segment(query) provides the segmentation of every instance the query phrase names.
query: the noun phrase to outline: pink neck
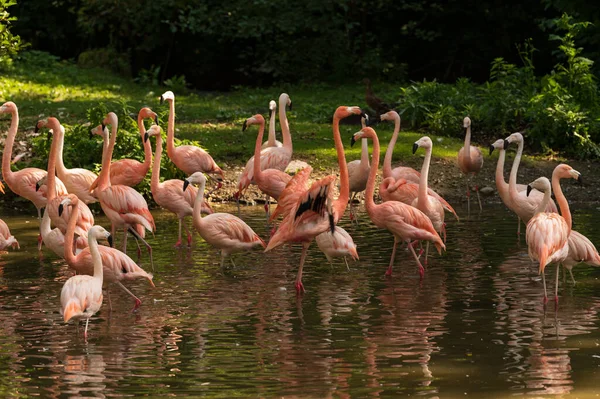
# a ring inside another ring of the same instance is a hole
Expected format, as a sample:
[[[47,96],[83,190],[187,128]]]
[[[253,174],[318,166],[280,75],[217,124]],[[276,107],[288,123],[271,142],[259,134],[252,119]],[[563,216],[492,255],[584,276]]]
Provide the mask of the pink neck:
[[[162,153],[162,135],[158,134],[156,137],[156,147],[154,159],[154,163],[152,167],[151,184],[151,190],[154,195],[159,186],[160,178],[160,173]],[[145,142],[149,144],[150,139]]]
[[[362,139],[361,140],[361,166],[366,167],[370,166],[369,165],[369,161],[368,144],[368,139],[364,138]]]
[[[73,265],[78,261],[77,257],[73,253],[73,246],[75,230],[77,219],[79,215],[79,211],[77,201],[76,199],[71,202],[71,215],[68,224],[64,242],[64,255],[65,259],[69,265]]]
[[[286,114],[286,110],[287,102],[285,99],[280,99],[279,104],[279,114],[281,129],[282,129],[283,145],[284,148],[291,153],[293,151],[293,147],[288,121]]]
[[[2,175],[4,180],[8,182],[12,180],[13,173],[11,169],[12,152],[15,138],[17,131],[19,123],[19,119],[18,110],[15,110],[12,114],[11,122],[5,143],[5,146],[2,159]]]
[[[202,215],[201,211],[204,198],[205,185],[206,181],[202,181],[198,190],[194,204],[193,211],[193,223],[197,230],[200,230],[202,223]]]
[[[264,118],[260,121],[258,134],[255,146],[254,157],[253,169],[254,179],[258,182],[261,178],[262,174],[261,167],[261,162],[260,158],[261,152],[261,147],[264,133],[265,123]]]
[[[338,162],[340,173],[340,193],[338,198],[333,203],[335,222],[339,221],[343,215],[347,206],[349,198],[349,179],[347,166],[344,149],[339,130],[339,124],[340,118],[334,115],[333,126],[333,133],[336,151],[337,152]]]
[[[144,138],[146,131],[144,124],[144,119],[140,113],[138,116],[138,127],[142,141],[144,149],[144,164],[143,162],[145,168],[149,168],[152,161],[152,150],[150,140],[144,141]]]
[[[167,131],[167,153],[170,159],[174,156],[175,147],[174,144],[174,132],[175,110],[175,99],[171,99],[166,101],[170,102],[169,103],[169,113]]]
[[[499,156],[496,169],[495,176],[496,184],[498,192],[502,200],[506,203],[509,189],[508,185],[505,181],[503,172],[505,163],[506,151],[502,149],[499,149]]]
[[[98,187],[101,191],[106,188],[111,186],[110,177],[110,169],[114,147],[116,139],[117,131],[117,127],[115,123],[111,127],[111,132],[109,145],[104,147],[105,151],[102,161],[102,169],[99,177],[98,178]]]
[[[375,184],[377,177],[380,155],[380,146],[379,141],[377,136],[373,136],[373,148],[372,163],[368,178],[367,185],[365,193],[365,206],[369,214],[373,211],[375,207],[375,203],[373,198],[374,194]]]
[[[428,204],[428,175],[431,158],[432,152],[432,148],[430,147],[426,149],[424,161],[422,166],[420,180],[419,184],[418,199],[418,204],[419,208],[424,209]]]
[[[511,196],[517,196],[517,175],[519,166],[523,151],[524,144],[523,141],[518,141],[518,149],[513,162],[509,179],[509,192]]]
[[[464,143],[464,155],[467,165],[471,164],[470,150],[471,132],[471,126],[469,125],[466,132]]]
[[[56,137],[57,133],[60,136],[60,124],[55,120],[50,119],[47,124],[47,127],[53,130],[53,135],[52,140],[51,147],[48,160],[48,168],[46,186],[47,184],[47,201],[54,199],[56,196],[56,164],[57,150],[58,144],[60,137]]]
[[[398,113],[392,113],[394,120],[394,131],[391,139],[386,151],[383,166],[383,174],[384,178],[392,176],[391,160],[392,162],[393,153],[400,129],[400,119]]]
[[[268,145],[270,147],[274,147],[276,144],[276,131],[275,126],[276,122],[275,121],[275,109],[273,109],[270,114],[269,124]]]
[[[555,168],[555,170],[552,175],[552,190],[554,191],[556,202],[557,202],[561,212],[561,214],[567,223],[570,232],[572,228],[572,218],[569,207],[568,202],[562,191],[560,184],[560,178]]]

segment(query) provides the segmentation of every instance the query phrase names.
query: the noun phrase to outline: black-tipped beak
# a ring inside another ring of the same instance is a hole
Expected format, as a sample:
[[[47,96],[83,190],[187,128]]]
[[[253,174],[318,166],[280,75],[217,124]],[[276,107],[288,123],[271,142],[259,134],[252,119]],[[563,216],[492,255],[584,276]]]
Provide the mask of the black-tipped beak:
[[[189,182],[187,179],[185,181],[184,179],[183,188],[184,193],[190,183]]]
[[[109,244],[110,247],[113,247],[113,237],[110,233],[107,238],[107,240]]]
[[[36,125],[34,129],[34,133],[38,133],[40,129],[36,123]]]
[[[356,142],[356,140],[354,136],[352,136],[351,139],[351,147],[353,147],[353,146]]]
[[[504,150],[507,150],[509,146],[510,142],[509,144],[508,140],[504,140]]]
[[[149,138],[149,134],[146,132],[144,135],[144,143],[145,143],[147,142]]]
[[[164,101],[164,98],[161,94],[160,99],[160,103],[161,105]]]
[[[159,116],[155,115],[154,120],[155,125],[159,125],[159,122],[158,117]]]
[[[289,107],[289,111],[292,111],[292,102],[290,101]]]
[[[331,234],[334,234],[335,232],[335,225],[334,218],[332,214],[329,214],[329,222]]]
[[[529,185],[527,185],[526,193],[527,197],[529,197],[531,190],[532,192],[532,187]]]
[[[489,154],[490,156],[493,152],[495,148],[492,144],[490,144],[489,149]]]
[[[369,126],[369,117],[367,113],[363,111],[361,111],[361,115],[360,113],[361,118],[365,118],[365,125],[368,126]]]
[[[35,185],[36,189],[36,192],[39,191],[40,186],[41,187],[39,182],[36,182],[36,187]]]
[[[582,175],[579,175],[577,179],[577,182],[581,185],[583,185],[583,182]]]
[[[245,120],[242,127],[242,131],[245,131],[246,130],[248,125],[247,124],[247,120]]]
[[[414,143],[412,149],[412,153],[415,154],[417,150],[419,147],[420,146],[416,143]]]
[[[52,135],[48,130],[47,135],[47,141],[50,141]]]
[[[93,134],[91,130],[90,130],[89,134],[89,138],[92,139],[93,138]]]
[[[103,123],[102,125],[101,123],[101,127],[102,131],[104,131],[106,127],[107,126]]]
[[[58,215],[61,216],[62,216],[63,210],[64,212],[64,208],[63,204],[59,204],[58,211]]]

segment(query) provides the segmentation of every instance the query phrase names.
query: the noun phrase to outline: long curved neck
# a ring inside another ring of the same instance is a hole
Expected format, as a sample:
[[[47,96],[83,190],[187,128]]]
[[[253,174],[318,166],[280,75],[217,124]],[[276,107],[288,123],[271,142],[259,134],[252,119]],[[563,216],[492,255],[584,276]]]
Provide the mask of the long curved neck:
[[[73,202],[71,206],[71,215],[67,227],[64,244],[64,256],[67,263],[71,265],[75,264],[78,260],[76,256],[73,252],[73,246],[75,230],[76,225],[79,214],[79,209],[77,203]]]
[[[56,164],[56,172],[60,179],[67,174],[67,170],[64,164],[63,158],[64,144],[64,134],[60,128],[58,131],[54,131],[53,137],[54,136],[53,140],[57,141]]]
[[[562,191],[560,184],[560,177],[553,171],[552,180],[552,190],[554,191],[555,197],[560,209],[561,214],[567,223],[570,232],[572,228],[572,218],[569,207],[568,202]]]
[[[19,123],[19,119],[18,110],[14,109],[16,110],[12,113],[11,123],[8,132],[3,153],[2,162],[2,173],[3,179],[7,181],[10,180],[13,175],[11,168],[12,153],[14,142],[18,127]]]
[[[368,139],[364,138],[362,139],[361,148],[361,166],[369,167],[369,164],[368,141]]]
[[[519,166],[523,151],[524,144],[522,140],[518,144],[518,148],[513,163],[509,179],[509,191],[511,195],[517,195],[517,174]]]
[[[93,235],[89,235],[88,239],[89,249],[91,254],[93,265],[93,277],[102,281],[103,279],[103,266],[101,257],[100,252],[98,248],[98,244],[96,239]]]
[[[272,109],[271,112],[269,122],[268,147],[272,147],[276,145],[276,141],[275,120],[275,113],[276,109]]]
[[[54,135],[59,134],[60,136],[60,125],[54,124],[48,124],[48,127],[52,129],[54,133],[52,139],[51,147],[50,152],[48,158],[48,164],[47,179],[46,183],[47,187],[47,192],[46,196],[48,201],[56,197],[56,164],[58,141],[60,140]]]
[[[551,190],[546,190],[544,193],[543,199],[542,200],[538,205],[534,212],[534,215],[538,215],[537,214],[545,211],[550,201],[551,197]]]
[[[150,140],[144,141],[144,138],[146,131],[144,124],[144,119],[138,114],[138,127],[142,141],[144,149],[144,160],[143,164],[145,168],[149,168],[152,161],[152,150]]]
[[[471,126],[469,125],[466,130],[465,138],[464,143],[464,155],[467,165],[471,164],[470,150],[471,132]]]
[[[369,213],[374,209],[375,205],[374,198],[375,182],[377,178],[377,174],[378,170],[380,155],[380,147],[378,137],[374,135],[373,140],[373,148],[372,163],[367,183],[365,194],[365,204],[366,208]]]
[[[110,169],[113,151],[114,145],[116,139],[117,127],[112,125],[112,131],[110,137],[106,137],[104,141],[109,141],[109,144],[103,147],[102,167],[98,183],[98,187],[100,191],[107,187],[110,187]]]
[[[340,193],[338,198],[334,202],[333,207],[335,211],[334,215],[336,218],[336,222],[341,219],[347,206],[349,198],[349,180],[347,164],[346,162],[344,149],[339,130],[339,125],[340,117],[334,117],[333,124],[333,133],[335,145],[340,173]]]
[[[430,147],[426,149],[425,156],[422,167],[419,185],[418,198],[418,203],[419,207],[426,206],[428,203],[428,175],[429,169],[432,153],[432,148]]]
[[[392,172],[391,163],[393,155],[394,148],[397,140],[400,129],[400,119],[398,115],[394,115],[394,131],[392,137],[386,150],[383,166],[383,176],[387,177],[391,176]]]
[[[505,182],[504,177],[504,167],[506,154],[506,150],[500,149],[499,154],[497,165],[495,173],[495,177],[497,189],[501,196],[505,193],[508,193],[508,183]]]
[[[202,223],[202,214],[201,210],[202,208],[202,204],[204,199],[205,181],[202,181],[198,190],[194,204],[193,213],[193,221],[196,226],[200,226]]]
[[[43,237],[44,237],[49,233],[51,232],[51,221],[49,215],[49,213],[46,208],[44,211],[43,217],[40,226],[40,232],[42,236]]]
[[[174,134],[175,112],[175,99],[169,100],[169,113],[167,131],[167,153],[170,158],[174,156],[174,152],[175,148],[174,143]]]
[[[160,173],[162,153],[162,135],[159,133],[156,137],[156,147],[153,166],[152,165],[151,186],[151,190],[153,193],[158,189],[160,180]],[[148,138],[147,143],[151,142]]]
[[[262,140],[263,140],[264,130],[265,125],[264,120],[260,124],[257,138],[255,146],[254,157],[253,170],[254,178],[258,181],[262,176],[260,160]]]
[[[286,114],[286,110],[287,102],[284,100],[279,100],[279,115],[280,123],[282,131],[283,143],[283,147],[287,149],[289,152],[293,151],[292,141],[289,126],[288,120]]]

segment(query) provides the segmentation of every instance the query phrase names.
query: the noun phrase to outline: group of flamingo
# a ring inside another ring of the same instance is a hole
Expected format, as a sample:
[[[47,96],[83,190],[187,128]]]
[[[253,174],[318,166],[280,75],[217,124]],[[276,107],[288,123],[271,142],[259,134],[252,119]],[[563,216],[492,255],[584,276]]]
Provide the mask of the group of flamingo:
[[[144,147],[144,163],[127,159],[112,162],[112,156],[118,130],[118,117],[112,112],[91,132],[103,137],[102,168],[99,175],[84,169],[67,169],[63,163],[64,127],[53,117],[38,121],[36,129],[49,128],[53,138],[48,161],[48,171],[29,167],[14,173],[11,169],[12,150],[19,123],[18,107],[11,101],[0,106],[0,112],[12,115],[2,159],[2,177],[12,191],[35,203],[40,221],[39,248],[43,243],[78,273],[66,282],[61,293],[61,311],[65,322],[72,319],[86,319],[84,335],[87,339],[88,319],[100,309],[103,299],[102,282],[114,282],[135,299],[135,309],[142,303],[122,282],[143,277],[153,285],[153,276],[142,269],[126,254],[127,238],[129,232],[148,249],[152,265],[152,247],[145,239],[145,231],[155,232],[156,226],[144,197],[133,188],[143,180],[151,166],[151,191],[155,203],[177,215],[179,222],[178,247],[182,246],[182,227],[186,229],[188,247],[193,238],[183,219],[192,215],[195,229],[205,241],[221,251],[221,267],[228,255],[260,246],[270,251],[284,244],[302,243],[302,250],[295,285],[297,293],[303,293],[302,273],[309,246],[314,239],[330,261],[335,256],[358,258],[357,250],[350,234],[337,225],[350,201],[350,220],[359,220],[353,206],[356,195],[364,191],[365,210],[375,226],[393,233],[394,243],[386,275],[391,275],[398,243],[405,243],[415,260],[420,278],[425,274],[420,258],[425,251],[425,265],[428,260],[429,242],[433,243],[439,253],[446,248],[445,212],[450,212],[458,219],[452,206],[427,185],[433,146],[432,140],[425,135],[413,144],[413,153],[423,147],[425,156],[421,172],[402,166],[392,169],[391,160],[400,129],[400,116],[393,110],[380,115],[380,120],[394,122],[394,131],[383,162],[383,181],[378,187],[383,203],[375,203],[374,194],[379,165],[380,142],[365,113],[358,106],[339,106],[334,113],[332,127],[339,168],[339,195],[335,198],[336,173],[310,182],[311,167],[307,166],[292,175],[285,172],[293,154],[292,139],[285,109],[291,106],[290,96],[283,92],[279,98],[279,114],[283,143],[275,139],[275,117],[277,103],[270,101],[269,139],[264,143],[265,118],[257,113],[243,123],[243,131],[252,125],[259,125],[254,154],[239,177],[236,198],[240,198],[251,183],[255,184],[268,198],[273,197],[278,204],[271,214],[268,199],[265,208],[269,222],[282,218],[267,243],[239,217],[228,213],[215,213],[205,199],[206,178],[215,180],[219,189],[224,178],[223,171],[206,151],[193,145],[175,146],[175,96],[170,90],[160,97],[170,105],[167,132],[167,154],[170,160],[189,177],[184,180],[173,179],[161,182],[162,133],[155,113],[149,108],[143,107],[138,114],[138,128]],[[527,240],[531,258],[540,261],[540,274],[549,262],[562,263],[568,268],[581,261],[600,265],[600,257],[592,243],[571,228],[571,215],[557,180],[564,177],[578,178],[580,174],[566,165],[559,165],[554,172],[552,184],[563,216],[558,215],[550,197],[550,183],[543,177],[527,186],[516,185],[517,170],[523,147],[523,135],[516,133],[491,145],[500,152],[496,174],[497,189],[502,199],[527,225]],[[351,142],[362,140],[361,159],[347,163],[339,127],[340,120],[354,115],[363,119],[363,128],[353,135]],[[458,162],[463,174],[475,174],[482,168],[483,158],[480,149],[470,145],[471,121],[467,116],[463,125],[466,130],[465,143],[458,155]],[[511,141],[519,144],[509,183],[504,183],[503,168],[506,148]],[[111,223],[111,233],[94,224],[94,217],[87,204],[98,202]],[[19,245],[4,222],[0,220],[0,249]],[[123,251],[111,247],[116,228],[124,231]],[[153,162],[150,137],[155,137],[156,143]],[[146,130],[145,119],[152,119],[154,124]],[[110,246],[98,245],[99,239],[107,239]],[[368,140],[372,141],[372,155],[369,161]],[[467,195],[470,209],[470,187],[467,179]],[[426,249],[414,250],[424,240]]]

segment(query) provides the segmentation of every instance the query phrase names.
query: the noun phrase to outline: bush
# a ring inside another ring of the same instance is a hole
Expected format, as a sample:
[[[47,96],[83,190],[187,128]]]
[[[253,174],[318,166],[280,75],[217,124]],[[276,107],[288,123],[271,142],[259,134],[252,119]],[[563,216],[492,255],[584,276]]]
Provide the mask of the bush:
[[[16,21],[16,17],[10,15],[7,9],[12,6],[16,5],[16,0],[0,0],[0,66],[5,68],[11,65],[13,57],[27,45],[23,41],[22,43],[20,36],[13,34],[10,29],[13,22]]]
[[[127,77],[131,77],[131,68],[128,55],[118,52],[112,48],[103,48],[99,49],[95,49],[82,52],[79,56],[77,62],[78,66],[85,68],[89,68],[96,67],[105,69],[113,72],[119,75]]]

